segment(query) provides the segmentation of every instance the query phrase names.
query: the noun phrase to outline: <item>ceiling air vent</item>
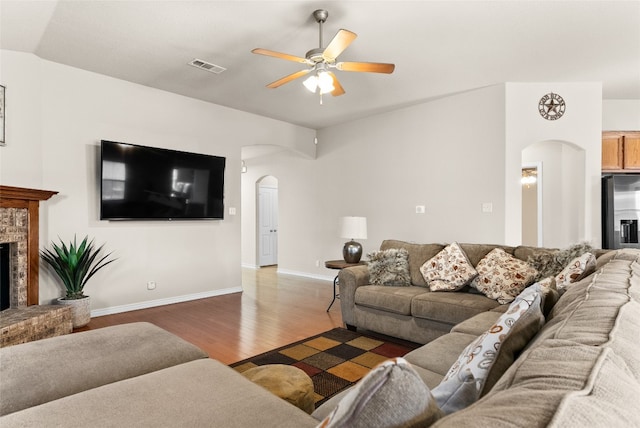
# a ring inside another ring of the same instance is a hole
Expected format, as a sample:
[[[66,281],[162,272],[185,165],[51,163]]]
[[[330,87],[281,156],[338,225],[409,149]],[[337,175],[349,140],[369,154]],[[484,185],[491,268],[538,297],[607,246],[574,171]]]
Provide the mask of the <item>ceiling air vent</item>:
[[[219,74],[226,70],[226,68],[217,65],[198,59],[193,59],[193,60],[188,63],[188,64],[192,66],[212,73]]]

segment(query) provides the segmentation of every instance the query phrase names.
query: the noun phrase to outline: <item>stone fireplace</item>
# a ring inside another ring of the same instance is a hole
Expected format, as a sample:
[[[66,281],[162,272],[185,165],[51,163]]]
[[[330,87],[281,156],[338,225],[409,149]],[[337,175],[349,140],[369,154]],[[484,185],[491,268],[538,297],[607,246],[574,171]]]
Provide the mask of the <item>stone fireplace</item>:
[[[28,210],[25,208],[8,208],[0,207],[0,244],[8,254],[8,258],[6,265],[3,263],[1,268],[4,274],[3,278],[8,278],[8,283],[2,283],[3,291],[3,296],[9,295],[9,302],[2,302],[5,309],[6,303],[11,308],[20,308],[28,306],[28,295],[27,278],[29,269],[28,264]]]
[[[0,186],[0,244],[8,249],[8,263],[3,263],[1,269],[9,269],[9,274],[4,277],[9,278],[8,285],[3,282],[3,286],[8,286],[9,292],[3,295],[10,297],[8,308],[0,312],[0,346],[6,346],[71,332],[71,316],[69,308],[59,306],[39,305],[39,202],[51,198],[58,192],[5,186]]]

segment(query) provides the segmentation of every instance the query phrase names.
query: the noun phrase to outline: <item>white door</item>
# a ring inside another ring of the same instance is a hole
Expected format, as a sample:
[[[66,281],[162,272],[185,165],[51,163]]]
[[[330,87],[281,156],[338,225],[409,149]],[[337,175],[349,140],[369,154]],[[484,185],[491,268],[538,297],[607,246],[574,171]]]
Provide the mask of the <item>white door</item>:
[[[259,266],[277,265],[278,231],[278,188],[260,186],[258,192],[258,215],[259,227],[258,234],[259,238],[258,261]]]

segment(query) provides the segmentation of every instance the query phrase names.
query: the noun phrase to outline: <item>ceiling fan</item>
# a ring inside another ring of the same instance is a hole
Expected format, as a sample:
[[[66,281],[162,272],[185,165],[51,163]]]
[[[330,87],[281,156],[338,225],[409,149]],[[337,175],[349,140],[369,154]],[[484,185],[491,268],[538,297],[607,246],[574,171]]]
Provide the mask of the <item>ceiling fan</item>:
[[[312,92],[319,92],[321,96],[329,92],[334,96],[343,95],[345,91],[335,75],[331,70],[335,68],[342,71],[384,73],[389,74],[394,71],[395,65],[387,63],[357,62],[336,62],[336,58],[350,45],[357,36],[355,33],[341,28],[328,45],[323,48],[323,24],[328,18],[328,11],[320,9],[313,12],[314,17],[319,26],[319,48],[313,49],[307,52],[304,58],[261,48],[252,49],[252,53],[274,57],[304,64],[309,67],[286,76],[267,85],[268,88],[276,88],[291,81],[306,75],[311,74],[304,82],[304,86]]]

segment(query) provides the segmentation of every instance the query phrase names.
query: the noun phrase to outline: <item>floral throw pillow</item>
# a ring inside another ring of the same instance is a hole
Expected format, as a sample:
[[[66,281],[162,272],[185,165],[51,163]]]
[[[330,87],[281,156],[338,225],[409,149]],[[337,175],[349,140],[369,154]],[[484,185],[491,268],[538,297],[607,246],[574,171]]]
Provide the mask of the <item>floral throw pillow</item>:
[[[582,279],[595,270],[596,264],[596,257],[591,253],[585,253],[580,256],[573,259],[559,274],[555,276],[555,282],[557,290],[561,293],[564,292],[569,285]]]
[[[457,242],[453,242],[421,266],[420,271],[431,291],[456,291],[461,289],[471,281],[478,274]]]
[[[411,286],[411,279],[409,270],[408,253],[407,249],[388,249],[373,252],[369,254],[367,263],[369,271],[370,283],[375,285],[398,286]]]
[[[528,263],[509,254],[500,248],[496,248],[490,252],[480,261],[476,267],[478,274],[473,280],[470,285],[490,298],[496,300],[503,305],[512,302],[519,293],[532,283],[537,275],[537,271]]]
[[[541,328],[545,321],[541,308],[543,304],[545,292],[538,283],[524,290],[512,303],[507,311],[499,317],[495,324],[466,347],[449,370],[439,385],[432,390],[432,394],[440,408],[446,415],[462,409],[470,405],[480,398],[485,388],[491,388],[514,361],[515,357]]]

